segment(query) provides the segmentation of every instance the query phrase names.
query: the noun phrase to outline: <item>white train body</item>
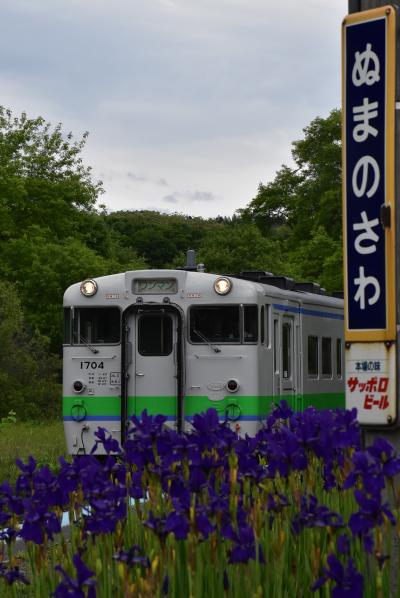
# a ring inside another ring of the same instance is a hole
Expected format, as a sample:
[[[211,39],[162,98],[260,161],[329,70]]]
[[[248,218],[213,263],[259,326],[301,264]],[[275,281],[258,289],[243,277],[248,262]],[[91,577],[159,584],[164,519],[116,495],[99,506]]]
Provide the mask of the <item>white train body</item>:
[[[83,295],[81,283],[70,286],[64,295],[65,327],[63,386],[63,414],[68,451],[73,454],[91,451],[94,441],[94,433],[99,426],[105,427],[118,441],[123,440],[129,416],[140,415],[145,408],[148,414],[165,414],[169,425],[185,430],[195,414],[215,407],[221,420],[227,419],[238,433],[254,435],[273,405],[285,398],[296,410],[311,405],[319,408],[344,406],[343,358],[343,300],[314,293],[285,290],[269,284],[232,277],[223,277],[202,272],[182,270],[132,271],[98,278],[84,288],[97,291],[89,296]],[[216,282],[223,291],[231,284],[229,292],[220,295],[215,289]]]

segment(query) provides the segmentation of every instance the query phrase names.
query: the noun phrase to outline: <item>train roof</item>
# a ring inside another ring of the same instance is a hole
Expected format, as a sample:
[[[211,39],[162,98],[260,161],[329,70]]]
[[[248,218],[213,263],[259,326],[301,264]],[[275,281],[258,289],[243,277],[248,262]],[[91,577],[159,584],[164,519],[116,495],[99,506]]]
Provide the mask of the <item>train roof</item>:
[[[286,285],[292,288],[283,288],[282,279],[285,277],[274,277],[266,274],[260,275],[258,280],[254,280],[242,274],[225,275],[180,269],[160,269],[156,270],[143,270],[131,271],[93,278],[97,283],[99,291],[94,297],[84,297],[80,291],[81,282],[71,285],[64,294],[64,305],[81,305],[92,306],[108,304],[118,305],[123,307],[141,292],[135,294],[133,286],[135,280],[150,278],[173,278],[177,280],[178,292],[174,293],[181,299],[197,298],[201,302],[210,301],[211,296],[216,297],[213,290],[213,284],[216,278],[223,276],[231,278],[233,285],[232,300],[237,301],[249,302],[256,301],[259,294],[281,301],[294,301],[304,304],[322,305],[338,309],[343,309],[343,299],[322,294],[317,284],[310,288],[309,283],[301,285],[297,283]],[[157,293],[158,297],[162,297],[164,293]],[[225,302],[229,303],[228,295]],[[315,290],[311,293],[308,289]]]

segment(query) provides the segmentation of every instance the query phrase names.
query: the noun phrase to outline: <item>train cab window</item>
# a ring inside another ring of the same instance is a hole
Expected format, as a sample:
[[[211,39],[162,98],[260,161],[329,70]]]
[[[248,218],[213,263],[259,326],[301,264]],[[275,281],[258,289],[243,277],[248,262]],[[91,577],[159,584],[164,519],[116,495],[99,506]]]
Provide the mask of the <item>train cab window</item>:
[[[327,377],[332,377],[332,357],[331,342],[331,338],[323,337],[322,340],[322,376]]]
[[[64,308],[64,344],[71,344],[71,308]]]
[[[240,343],[240,311],[238,305],[223,306],[219,305],[212,306],[192,306],[190,311],[189,335],[191,343],[196,343],[203,344],[208,342],[223,343]]]
[[[247,342],[254,343],[258,341],[258,309],[256,305],[245,305],[244,308],[244,342],[247,343]]]
[[[139,354],[145,356],[167,356],[172,352],[173,344],[173,330],[172,319],[169,315],[163,314],[142,314],[138,321],[138,337],[137,341]]]
[[[120,342],[120,333],[121,329],[120,318],[120,309],[115,307],[103,308],[76,308],[74,315],[74,344],[115,344]]]
[[[290,323],[284,322],[282,325],[282,366],[283,378],[287,379],[291,379],[291,367],[292,357],[291,352],[292,344],[291,339],[292,327]]]
[[[342,375],[342,344],[341,339],[337,339],[336,342],[336,371],[337,377],[341,377]]]
[[[318,377],[318,337],[312,336],[308,336],[308,376],[314,378]]]

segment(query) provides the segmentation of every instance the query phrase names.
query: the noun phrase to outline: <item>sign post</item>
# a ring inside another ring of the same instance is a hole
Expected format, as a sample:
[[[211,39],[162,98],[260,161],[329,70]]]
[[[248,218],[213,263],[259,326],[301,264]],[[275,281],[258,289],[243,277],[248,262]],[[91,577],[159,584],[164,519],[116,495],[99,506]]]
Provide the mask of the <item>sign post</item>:
[[[348,408],[357,407],[359,420],[364,429],[364,442],[368,446],[378,437],[384,437],[400,451],[400,357],[399,353],[400,309],[400,260],[396,254],[397,241],[396,232],[400,230],[400,60],[396,61],[400,51],[400,42],[396,23],[400,0],[393,0],[389,6],[380,0],[348,0],[349,14],[344,20],[342,28],[343,196],[343,223],[345,290],[346,404]],[[398,596],[400,588],[398,570],[400,551],[398,534],[394,529],[391,539],[390,572],[390,597]],[[390,503],[394,496],[387,496]]]
[[[395,105],[396,70],[395,61],[396,37],[396,10],[390,5],[348,15],[343,22],[342,34],[343,170],[343,224],[345,292],[346,408],[357,407],[359,423],[368,427],[383,429],[397,427],[399,423],[396,376],[396,264],[395,241]]]

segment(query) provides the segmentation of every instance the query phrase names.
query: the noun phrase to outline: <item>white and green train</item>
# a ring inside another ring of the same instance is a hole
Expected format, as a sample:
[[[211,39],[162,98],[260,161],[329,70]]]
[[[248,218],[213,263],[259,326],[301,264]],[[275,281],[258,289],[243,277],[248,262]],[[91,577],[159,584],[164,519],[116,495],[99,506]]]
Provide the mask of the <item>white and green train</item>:
[[[316,284],[298,283],[263,272],[247,272],[224,276],[205,273],[201,266],[196,268],[192,254],[185,269],[130,271],[83,281],[68,288],[64,296],[65,324],[63,387],[63,415],[68,451],[72,454],[89,452],[94,444],[94,433],[99,426],[105,427],[118,441],[124,440],[131,415],[139,415],[146,409],[148,414],[164,414],[169,425],[181,430],[188,428],[194,415],[211,407],[239,433],[254,435],[274,404],[283,398],[298,411],[312,404],[317,408],[344,407],[343,336],[343,300],[325,295]]]

